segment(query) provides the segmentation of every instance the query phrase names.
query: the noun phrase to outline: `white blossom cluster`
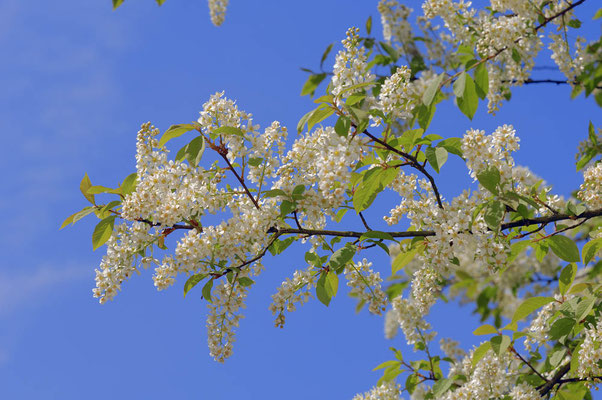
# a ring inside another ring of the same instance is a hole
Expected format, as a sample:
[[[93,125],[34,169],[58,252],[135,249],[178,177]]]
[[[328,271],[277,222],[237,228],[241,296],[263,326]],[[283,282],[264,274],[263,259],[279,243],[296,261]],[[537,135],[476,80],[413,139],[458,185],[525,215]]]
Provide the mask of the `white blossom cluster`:
[[[288,278],[282,284],[274,295],[272,295],[272,302],[269,307],[270,311],[276,316],[275,326],[282,328],[285,322],[285,318],[284,311],[291,312],[296,309],[296,304],[302,305],[308,301],[311,296],[311,291],[316,285],[316,273],[309,270],[298,270],[294,272],[292,279]]]
[[[346,34],[348,36],[342,42],[345,49],[340,51],[336,56],[335,63],[333,68],[332,89],[332,94],[338,98],[345,98],[352,94],[365,89],[365,88],[348,89],[352,86],[363,83],[369,83],[374,81],[375,77],[367,67],[367,58],[365,54],[365,48],[359,44],[359,28],[349,28]]]
[[[578,197],[585,202],[590,209],[595,209],[602,208],[602,162],[597,162],[599,163],[589,166],[584,172],[584,182],[580,187],[578,194]]]
[[[379,272],[374,272],[371,267],[373,264],[365,259],[357,263],[350,263],[345,268],[345,277],[347,281],[347,286],[351,287],[350,296],[355,297],[360,301],[368,303],[370,312],[374,314],[380,315],[387,305],[387,297],[381,288],[382,279]]]
[[[587,378],[591,377],[602,376],[602,369],[599,365],[599,363],[602,359],[602,321],[598,321],[596,325],[585,329],[584,334],[585,338],[579,349],[579,364],[577,370],[577,375],[581,378]]]
[[[399,400],[400,398],[401,390],[400,386],[394,382],[388,382],[376,387],[372,388],[370,391],[363,394],[358,394],[352,398],[354,400]]]
[[[412,111],[414,107],[414,93],[410,82],[411,72],[408,67],[403,66],[397,69],[395,73],[386,79],[381,88],[379,96],[378,105],[379,109],[390,117],[394,119],[400,118],[404,119],[408,119],[412,117]]]
[[[383,36],[384,40],[390,43],[397,42],[398,46],[408,46],[412,40],[412,29],[408,18],[413,10],[405,5],[401,4],[396,0],[380,0],[377,7],[381,17],[381,21],[383,28]]]
[[[224,21],[227,8],[229,0],[208,0],[208,3],[210,12],[210,16],[212,23],[216,26],[220,26]]]
[[[148,224],[140,222],[135,222],[132,224],[123,223],[115,227],[112,235],[107,242],[107,247],[106,254],[102,259],[100,265],[100,269],[96,269],[96,286],[93,290],[94,297],[98,298],[101,304],[113,299],[117,292],[121,287],[122,282],[130,277],[134,272],[138,272],[135,263],[138,252],[144,249],[158,238],[159,234],[151,232]],[[148,259],[142,259],[142,265],[147,266]]]

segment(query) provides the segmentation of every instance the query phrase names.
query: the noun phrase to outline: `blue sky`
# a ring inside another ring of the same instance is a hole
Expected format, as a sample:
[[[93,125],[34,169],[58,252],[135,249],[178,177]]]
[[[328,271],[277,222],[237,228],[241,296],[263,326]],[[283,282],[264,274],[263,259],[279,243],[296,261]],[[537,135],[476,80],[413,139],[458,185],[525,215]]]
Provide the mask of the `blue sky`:
[[[369,370],[390,357],[389,346],[396,346],[411,355],[400,339],[385,341],[381,319],[363,312],[356,316],[353,302],[341,292],[328,309],[314,300],[290,316],[284,329],[273,328],[273,318],[268,309],[270,297],[282,280],[304,264],[298,252],[266,260],[266,270],[250,294],[233,356],[225,365],[215,363],[208,355],[205,327],[206,310],[198,292],[182,298],[182,279],[170,291],[156,292],[149,272],[133,278],[112,303],[102,306],[92,297],[94,271],[103,253],[91,249],[92,218],[58,232],[62,219],[86,205],[77,188],[85,171],[95,184],[113,185],[134,170],[135,135],[141,123],[150,120],[160,128],[197,119],[199,109],[212,93],[223,90],[264,127],[275,119],[292,128],[313,103],[298,95],[306,76],[298,67],[316,67],[326,45],[340,41],[349,26],[363,26],[368,13],[375,18],[375,31],[380,31],[375,1],[232,1],[223,27],[211,26],[205,0],[169,0],[159,9],[152,0],[129,0],[114,13],[108,0],[87,1],[3,0],[0,4],[0,126],[5,154],[0,163],[3,173],[0,202],[3,223],[0,240],[0,399],[162,399],[263,399],[348,398],[373,386],[379,375]],[[568,87],[531,86],[514,90],[513,99],[493,118],[481,110],[471,122],[448,102],[441,106],[431,130],[444,136],[461,136],[470,126],[490,131],[503,123],[513,123],[522,141],[516,162],[528,165],[566,196],[582,181],[575,171],[573,156],[579,141],[585,138],[588,120],[601,125],[600,110],[591,99],[570,100]],[[478,341],[465,326],[478,326],[470,312],[451,305],[439,305],[430,319],[441,334],[472,345]],[[440,178],[441,191],[450,198],[471,181],[458,164]],[[378,270],[388,271],[388,260],[377,253],[370,254]],[[558,77],[543,70],[539,77]],[[409,5],[418,11],[419,3],[412,0]],[[585,4],[590,13],[596,6]]]

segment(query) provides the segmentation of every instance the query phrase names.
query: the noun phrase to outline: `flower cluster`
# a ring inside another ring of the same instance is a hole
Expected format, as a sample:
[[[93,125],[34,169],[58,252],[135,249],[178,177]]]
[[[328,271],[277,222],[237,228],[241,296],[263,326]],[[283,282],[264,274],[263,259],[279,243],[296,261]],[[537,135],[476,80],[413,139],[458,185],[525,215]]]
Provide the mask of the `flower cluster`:
[[[284,327],[285,319],[284,311],[293,312],[296,308],[296,304],[302,304],[307,302],[311,296],[311,291],[316,285],[316,274],[309,270],[298,270],[294,272],[292,279],[287,278],[278,289],[276,294],[272,295],[272,302],[269,308],[276,317],[275,326],[282,328]]]
[[[590,209],[595,209],[602,208],[602,162],[598,162],[598,163],[587,168],[584,172],[584,183],[582,184],[578,193],[578,197],[585,202]]]
[[[354,400],[399,400],[400,398],[401,391],[400,385],[396,384],[393,382],[389,382],[372,389],[370,391],[363,394],[358,394],[352,398]]]
[[[348,264],[345,268],[345,277],[347,281],[347,285],[351,288],[350,292],[350,296],[355,297],[361,302],[365,302],[369,304],[369,312],[380,315],[387,305],[387,297],[381,288],[382,279],[379,273],[375,272],[371,269],[372,263],[364,259],[361,262]]]
[[[216,26],[220,26],[224,21],[227,8],[229,0],[208,0],[211,22]]]
[[[333,69],[332,88],[332,93],[335,97],[344,98],[358,91],[364,91],[360,88],[348,89],[358,84],[373,82],[376,77],[367,69],[367,59],[365,53],[365,48],[359,44],[359,28],[350,28],[347,32],[347,37],[341,42],[346,49],[338,52]]]
[[[598,321],[596,325],[589,328],[585,329],[585,338],[579,350],[579,365],[577,371],[577,375],[582,378],[598,376],[598,377],[602,375],[602,369],[599,364],[602,359],[602,321]]]
[[[406,119],[411,118],[414,106],[413,99],[414,94],[410,83],[411,71],[405,66],[396,69],[398,70],[384,81],[379,95],[378,108],[393,119],[399,118]]]

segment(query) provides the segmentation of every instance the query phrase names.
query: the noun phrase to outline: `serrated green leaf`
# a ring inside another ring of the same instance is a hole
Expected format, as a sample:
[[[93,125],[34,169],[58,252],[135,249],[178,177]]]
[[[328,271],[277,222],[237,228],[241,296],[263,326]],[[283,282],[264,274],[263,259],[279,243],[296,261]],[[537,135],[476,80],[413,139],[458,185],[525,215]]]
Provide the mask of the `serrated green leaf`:
[[[115,194],[121,194],[121,189],[119,188],[115,189],[99,185],[94,185],[96,186],[90,186],[87,191],[87,194],[92,195],[104,193]]]
[[[462,97],[464,94],[466,83],[467,78],[468,74],[466,72],[462,72],[458,78],[454,81],[453,86],[453,91],[457,98],[458,97]]]
[[[550,328],[548,335],[550,340],[556,340],[560,339],[565,336],[569,335],[576,323],[575,319],[567,317],[561,318],[555,321]]]
[[[192,124],[176,124],[178,125],[173,125],[168,128],[164,133],[161,138],[158,144],[158,147],[163,147],[168,141],[172,139],[180,136],[186,133],[195,129],[195,126]]]
[[[324,108],[319,108],[315,110],[314,111],[308,119],[307,122],[307,127],[308,131],[311,131],[314,126],[318,123],[322,121],[330,116],[334,113],[334,111],[331,107],[328,107]]]
[[[96,208],[89,206],[81,210],[82,211],[77,212],[66,218],[62,224],[59,229],[63,229],[66,225],[73,224],[82,218],[94,212]]]
[[[439,379],[433,384],[432,388],[432,392],[436,399],[437,398],[438,398],[447,392],[450,388],[454,382],[454,380],[452,379]]]
[[[596,297],[592,296],[586,296],[580,301],[576,308],[575,313],[576,321],[581,321],[587,317],[593,308],[596,302]]]
[[[335,43],[332,43],[328,45],[323,54],[321,58],[320,64],[320,68],[322,68],[324,62],[327,58],[334,44]]]
[[[445,149],[450,153],[463,157],[462,148],[461,150],[462,144],[462,139],[458,137],[452,137],[444,140],[443,140],[437,144],[437,147],[441,147]]]
[[[372,24],[372,16],[369,16],[366,22],[366,29],[367,35],[369,35],[371,34]]]
[[[114,223],[116,216],[112,215],[100,221],[96,226],[93,233],[92,237],[93,251],[104,244],[110,238],[113,231]]]
[[[367,171],[362,182],[360,184],[356,189],[353,198],[353,202],[354,208],[358,213],[368,208],[372,203],[378,194],[389,184],[394,180],[398,173],[398,170],[394,168],[383,169],[383,168],[378,167]]]
[[[207,274],[196,274],[191,276],[187,279],[187,280],[184,285],[184,297],[185,297],[187,293],[207,276]]]
[[[335,297],[337,293],[338,289],[338,286],[339,282],[337,274],[333,271],[329,271],[326,275],[325,284],[325,289],[330,292],[330,297]]]
[[[534,311],[555,300],[553,297],[539,297],[531,297],[527,299],[521,303],[515,312],[511,322],[518,322],[520,321],[529,315]]]
[[[546,241],[554,253],[560,258],[565,261],[572,262],[579,262],[581,259],[578,247],[573,240],[565,236],[559,235],[550,236]]]
[[[397,368],[401,366],[401,362],[400,362],[396,360],[388,360],[390,361],[386,361],[380,364],[371,371],[376,371],[380,369],[385,369],[391,367],[397,367]]]
[[[340,116],[337,121],[334,127],[335,128],[335,132],[340,136],[344,136],[344,137],[348,136],[349,132],[351,128],[351,122],[349,118],[345,116]]]

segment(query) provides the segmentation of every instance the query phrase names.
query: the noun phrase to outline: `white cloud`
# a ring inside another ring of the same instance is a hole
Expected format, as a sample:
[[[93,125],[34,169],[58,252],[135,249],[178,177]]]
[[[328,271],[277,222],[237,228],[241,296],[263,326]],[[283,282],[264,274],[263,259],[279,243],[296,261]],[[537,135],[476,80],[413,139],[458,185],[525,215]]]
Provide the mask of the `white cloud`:
[[[7,271],[0,271],[0,317],[4,315],[9,314],[22,308],[31,306],[42,299],[49,291],[54,290],[73,281],[86,279],[90,279],[91,274],[90,269],[80,265],[75,265],[61,268],[47,266],[40,267],[32,271],[15,273],[10,273]],[[0,350],[0,360],[3,354]]]

